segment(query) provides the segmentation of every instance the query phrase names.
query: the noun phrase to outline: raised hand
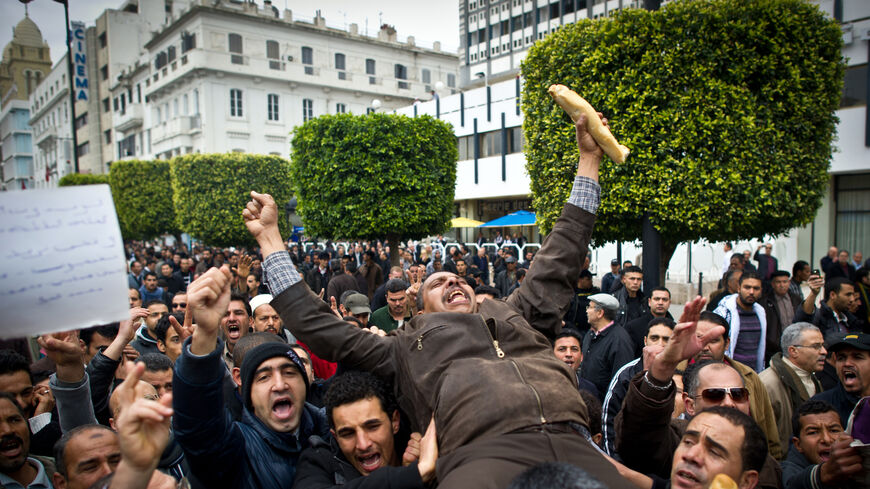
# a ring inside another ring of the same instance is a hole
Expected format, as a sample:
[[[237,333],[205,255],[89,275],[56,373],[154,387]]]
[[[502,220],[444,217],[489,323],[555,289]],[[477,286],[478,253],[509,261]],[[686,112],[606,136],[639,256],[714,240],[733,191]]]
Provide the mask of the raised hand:
[[[261,248],[261,252],[264,258],[275,251],[283,251],[285,247],[278,228],[277,220],[278,212],[274,199],[269,194],[262,194],[252,191],[251,195],[252,199],[242,212],[246,226]]]
[[[122,460],[136,471],[150,474],[156,467],[169,440],[169,423],[173,411],[171,407],[171,394],[166,394],[158,401],[144,399],[145,390],[139,384],[145,369],[144,363],[126,365],[128,373],[124,381],[115,390],[121,407],[119,416],[115,424],[120,438]]]
[[[720,326],[713,327],[702,337],[696,336],[697,318],[706,301],[699,297],[688,303],[680,320],[689,319],[689,322],[682,322],[675,327],[671,338],[663,351],[656,356],[649,370],[650,374],[656,379],[662,382],[669,382],[677,366],[681,361],[689,359],[698,354],[710,341],[724,334],[724,328]]]
[[[180,325],[173,315],[169,315],[169,320],[170,324],[179,336],[179,338],[182,343],[193,334],[195,327],[192,322],[192,315],[188,305],[184,318],[184,325]]]
[[[585,114],[581,114],[575,124],[576,139],[581,155],[596,156],[599,160],[604,154],[603,150],[588,131],[587,118]],[[601,112],[597,112],[598,117],[600,118],[605,127],[609,124]]]
[[[330,296],[330,308],[337,317],[342,318],[344,318],[343,317],[338,307],[336,299],[334,296]]]
[[[194,316],[197,326],[192,335],[191,353],[198,355],[206,355],[215,349],[218,328],[230,302],[230,283],[232,278],[229,268],[225,263],[220,269],[212,268],[188,286],[188,314]]]
[[[57,376],[58,380],[72,383],[81,381],[84,377],[85,370],[83,362],[83,353],[77,330],[68,332],[54,333],[40,336],[37,341],[44,351],[47,357],[54,361],[57,366]]]

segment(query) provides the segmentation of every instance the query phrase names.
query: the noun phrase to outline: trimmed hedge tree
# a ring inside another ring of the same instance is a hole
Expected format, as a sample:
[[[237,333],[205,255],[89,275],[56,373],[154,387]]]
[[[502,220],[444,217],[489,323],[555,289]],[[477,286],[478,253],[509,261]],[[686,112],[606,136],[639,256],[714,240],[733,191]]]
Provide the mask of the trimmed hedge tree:
[[[633,152],[624,164],[616,166],[606,157],[601,166],[602,202],[593,238],[595,245],[614,240],[631,241],[639,239],[644,211],[663,237],[662,270],[680,242],[706,239],[711,241],[732,240],[779,234],[812,221],[825,193],[844,67],[839,26],[808,2],[797,0],[697,0],[671,3],[660,10],[624,9],[609,19],[569,24],[533,46],[522,66],[527,166],[542,232],[550,229],[569,193],[578,155],[571,120],[546,94],[549,84],[560,83],[571,87],[609,118],[612,131]]]
[[[356,239],[387,238],[394,247],[401,240],[441,233],[448,229],[452,214],[456,175],[457,148],[451,125],[428,116],[412,117],[384,114],[359,115],[341,114],[315,118],[296,128],[292,143],[292,175],[298,201],[298,210],[306,229],[306,234],[331,239]],[[398,261],[398,253],[392,253],[391,260]]]
[[[175,223],[169,162],[164,160],[147,161],[137,160],[124,160],[113,162],[109,174],[109,180],[122,234],[125,239],[149,239],[165,233],[175,234],[177,230]]]
[[[276,156],[235,153],[221,154],[201,154],[178,156],[171,161],[173,198],[176,214],[176,223],[180,229],[211,245],[220,246],[255,245],[254,241],[244,225],[242,211],[249,200],[251,190],[272,194],[280,210],[292,195],[290,180],[290,165],[288,160]],[[287,219],[279,218],[279,227],[285,236],[289,234]]]
[[[109,184],[109,174],[94,174],[72,173],[66,175],[59,180],[58,184],[60,187],[69,186],[85,185],[104,184]]]

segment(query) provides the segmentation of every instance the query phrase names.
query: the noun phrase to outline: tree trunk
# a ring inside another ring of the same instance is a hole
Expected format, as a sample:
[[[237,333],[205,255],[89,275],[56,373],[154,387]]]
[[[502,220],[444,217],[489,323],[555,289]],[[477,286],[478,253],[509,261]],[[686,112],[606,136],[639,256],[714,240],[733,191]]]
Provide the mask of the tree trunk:
[[[397,234],[387,234],[386,239],[390,247],[389,259],[391,267],[400,266],[400,255],[399,246],[400,236]],[[385,276],[390,272],[386,269],[384,273]]]
[[[679,243],[671,242],[667,240],[662,240],[660,262],[660,283],[662,286],[666,286],[666,273],[671,259]]]

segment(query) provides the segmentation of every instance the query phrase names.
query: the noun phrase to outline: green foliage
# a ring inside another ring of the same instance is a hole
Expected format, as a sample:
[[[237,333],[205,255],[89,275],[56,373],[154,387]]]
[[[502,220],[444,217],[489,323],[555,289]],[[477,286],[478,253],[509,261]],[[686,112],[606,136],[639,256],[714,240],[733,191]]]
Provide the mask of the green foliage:
[[[109,180],[122,234],[125,239],[149,239],[165,233],[174,233],[176,229],[174,221],[174,213],[169,161],[161,161],[121,160],[113,163],[110,169]]]
[[[242,212],[250,198],[250,190],[271,194],[278,205],[279,217],[278,222],[283,235],[289,234],[288,224],[283,212],[284,204],[288,202],[292,195],[290,183],[290,165],[288,161],[277,156],[234,153],[221,154],[200,154],[180,156],[173,159],[171,163],[173,198],[177,225],[182,230],[209,244],[217,246],[237,246],[255,244],[244,224]]]
[[[824,195],[844,69],[839,26],[806,1],[798,0],[698,0],[673,2],[656,12],[627,8],[611,18],[568,25],[534,45],[522,66],[525,83],[523,95],[524,131],[527,142],[527,166],[542,231],[550,229],[570,191],[578,155],[571,121],[546,93],[549,85],[557,82],[571,87],[607,116],[615,136],[633,151],[624,164],[616,165],[606,157],[601,166],[602,201],[594,235],[595,244],[616,240],[631,241],[640,238],[642,214],[649,211],[652,223],[662,233],[664,248],[692,239],[729,240],[778,234],[812,221]]]
[[[298,210],[306,227],[306,234],[334,239],[341,238],[352,239],[396,236],[400,239],[417,238],[446,231],[452,214],[456,174],[457,148],[450,124],[425,116],[413,118],[405,116],[382,114],[359,116],[342,114],[317,117],[296,128],[292,144],[292,177],[299,205]]]
[[[58,185],[62,187],[67,186],[87,185],[104,184],[109,184],[109,174],[92,174],[72,173],[66,175],[59,180]]]

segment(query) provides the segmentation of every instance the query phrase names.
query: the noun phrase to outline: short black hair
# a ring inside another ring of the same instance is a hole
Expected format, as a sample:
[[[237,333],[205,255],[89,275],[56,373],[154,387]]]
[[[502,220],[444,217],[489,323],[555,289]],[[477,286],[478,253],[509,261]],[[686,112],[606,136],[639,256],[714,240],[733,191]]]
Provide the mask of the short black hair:
[[[562,462],[546,462],[527,469],[515,478],[509,485],[507,489],[605,489],[609,486],[604,484],[585,470],[575,465]]]
[[[239,301],[243,302],[246,311],[248,316],[250,317],[252,316],[252,312],[248,297],[242,294],[232,293],[230,298],[230,302],[235,301]]]
[[[804,269],[804,268],[809,266],[809,263],[803,260],[799,260],[794,263],[792,270],[792,275],[798,275],[796,274]]]
[[[839,294],[845,284],[854,287],[854,283],[846,278],[842,277],[835,277],[826,281],[825,285],[824,296],[826,302],[830,297],[831,292]]]
[[[120,325],[117,321],[113,323],[105,324],[82,329],[79,332],[79,337],[86,346],[90,346],[94,334],[98,334],[106,338],[113,339],[118,335]]]
[[[151,271],[147,271],[143,276],[143,280],[148,277],[151,276],[152,276],[156,279],[157,278],[157,274],[155,272]]]
[[[622,272],[623,276],[628,273],[636,273],[643,274],[643,270],[640,267],[632,265],[632,266],[625,267]]]
[[[591,435],[602,433],[602,404],[596,396],[590,392],[584,389],[580,389],[580,394],[586,406],[588,416],[589,424],[588,428]]]
[[[554,346],[556,340],[567,337],[571,337],[576,339],[580,345],[582,345],[583,339],[579,332],[575,328],[565,327],[554,337],[553,342]]]
[[[722,316],[711,311],[701,311],[698,322],[704,321],[713,323],[717,325],[725,327],[725,331],[723,334],[723,339],[729,339],[730,335],[730,325],[726,319]]]
[[[359,371],[349,371],[333,377],[324,398],[324,405],[330,426],[334,429],[333,411],[336,407],[373,397],[378,399],[384,412],[390,417],[397,409],[397,402],[388,383],[371,373]]]
[[[33,379],[28,361],[25,357],[16,351],[9,349],[2,349],[0,352],[0,375],[13,374],[22,371],[27,373],[32,383],[33,383]]]
[[[842,426],[842,421],[837,410],[828,402],[820,400],[809,399],[800,405],[793,415],[792,418],[792,430],[793,436],[800,438],[800,435],[802,426],[801,419],[803,416],[831,412],[835,413]]]
[[[745,270],[738,281],[738,284],[742,284],[745,280],[750,279],[754,279],[762,282],[762,276],[757,272],[751,270],[747,271]]]
[[[387,293],[391,293],[404,292],[410,285],[404,280],[400,278],[395,278],[387,281],[385,285],[385,298]]]
[[[770,279],[773,280],[774,278],[783,277],[789,278],[791,275],[788,271],[784,270],[777,270],[772,273],[771,274]]]
[[[152,299],[142,306],[146,309],[152,305],[158,304],[166,306],[165,302],[159,299]]]
[[[185,313],[180,312],[174,312],[163,316],[159,319],[155,327],[155,331],[156,339],[164,343],[165,345],[166,341],[167,333],[172,327],[171,323],[169,319],[170,316],[174,317],[179,324],[184,324]]]
[[[501,294],[500,290],[494,287],[487,285],[480,285],[475,288],[474,291],[477,296],[482,294],[487,295],[492,295],[496,299],[501,298]]]
[[[135,363],[144,363],[145,365],[146,371],[153,372],[161,372],[172,368],[172,363],[168,356],[162,353],[147,353],[139,356],[135,361]]]
[[[870,274],[870,270],[869,269],[865,267],[860,267],[856,272],[856,282],[860,282]]]
[[[365,256],[367,256],[373,259],[373,261],[376,257],[376,253],[372,250],[370,249],[364,252]]]
[[[112,434],[117,437],[118,435],[115,431],[103,425],[97,424],[84,424],[76,427],[64,433],[57,441],[54,445],[53,451],[56,467],[56,471],[62,475],[65,480],[68,476],[65,459],[65,449],[70,440],[79,434],[89,430],[104,430]]]
[[[346,263],[345,266],[345,271],[350,273],[352,274],[357,272],[357,266],[355,261],[351,259],[351,260]]]
[[[23,418],[28,419],[29,417],[18,403],[16,399],[11,393],[5,392],[0,391],[0,399],[5,399],[11,402],[15,406],[19,413]]]
[[[670,290],[663,286],[657,286],[650,291],[650,297],[652,297],[652,292],[659,291],[663,291],[667,293],[669,298],[670,298],[672,294],[671,294]]]
[[[647,326],[647,330],[651,328],[658,325],[666,326],[668,328],[672,330],[676,327],[676,323],[673,319],[665,317],[659,318],[654,318],[650,320]]]
[[[743,443],[741,447],[742,469],[744,471],[750,470],[761,471],[768,454],[767,438],[764,432],[753,418],[735,408],[722,406],[714,406],[703,411],[702,414],[713,414],[724,418],[733,424],[743,428],[744,436]]]

